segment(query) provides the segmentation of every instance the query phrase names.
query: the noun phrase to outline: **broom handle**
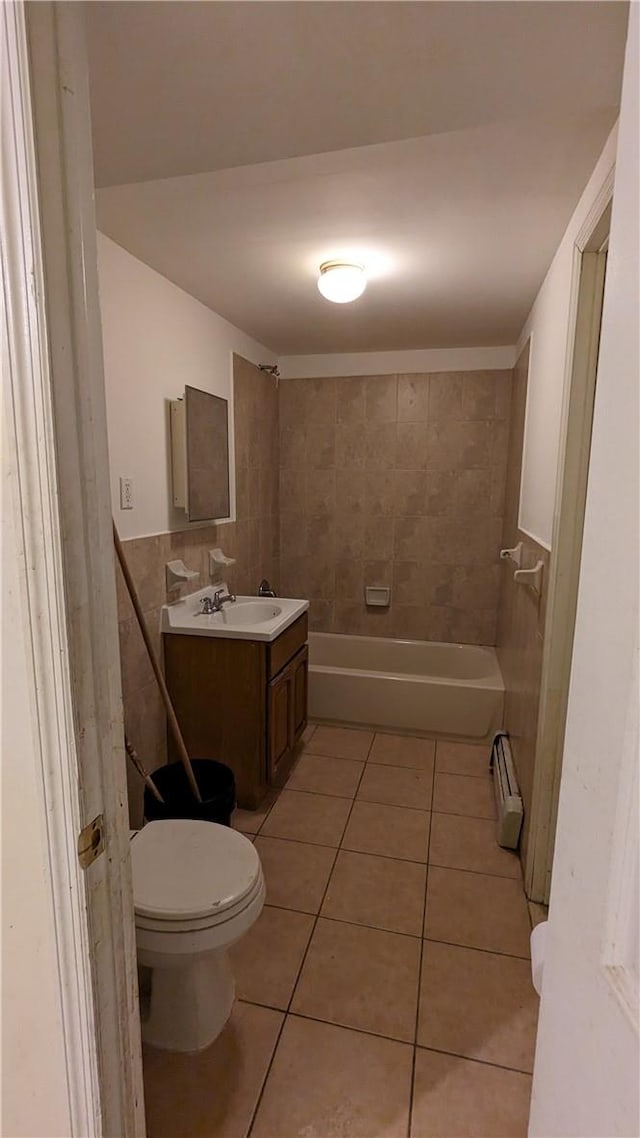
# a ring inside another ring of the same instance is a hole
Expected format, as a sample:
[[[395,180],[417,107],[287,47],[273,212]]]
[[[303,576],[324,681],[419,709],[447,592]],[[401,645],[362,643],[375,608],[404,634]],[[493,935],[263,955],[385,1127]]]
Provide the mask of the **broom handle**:
[[[192,766],[162,672],[160,668],[146,624],[135,586],[128,567],[116,526],[113,520],[113,531],[114,543],[118,559],[149,657],[160,691],[166,710],[173,737],[191,789],[196,801],[201,804],[202,800]]]
[[[151,776],[145,769],[128,737],[125,734],[125,749],[127,754],[139,775],[140,775],[157,801],[164,805],[165,801]]]

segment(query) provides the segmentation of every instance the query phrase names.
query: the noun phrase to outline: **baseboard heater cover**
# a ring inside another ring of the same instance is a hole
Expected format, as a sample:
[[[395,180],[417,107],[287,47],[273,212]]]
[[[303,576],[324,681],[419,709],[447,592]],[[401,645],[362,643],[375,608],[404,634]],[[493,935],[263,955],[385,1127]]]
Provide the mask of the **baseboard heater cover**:
[[[494,738],[491,750],[490,766],[492,771],[497,810],[497,841],[500,846],[511,849],[517,849],[523,818],[523,806],[516,775],[509,739],[505,732],[498,732]]]

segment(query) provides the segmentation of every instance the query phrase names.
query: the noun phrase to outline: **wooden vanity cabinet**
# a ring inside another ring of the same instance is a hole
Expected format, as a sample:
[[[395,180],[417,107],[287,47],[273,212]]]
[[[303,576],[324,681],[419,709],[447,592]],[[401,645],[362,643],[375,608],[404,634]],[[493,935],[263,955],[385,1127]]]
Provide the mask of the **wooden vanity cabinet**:
[[[246,809],[256,809],[269,786],[281,786],[286,780],[307,722],[308,623],[306,612],[271,643],[257,641],[177,634],[163,634],[166,681],[189,754],[193,758],[213,758],[225,763],[234,770],[238,805]],[[171,760],[179,757],[169,734],[169,753]]]

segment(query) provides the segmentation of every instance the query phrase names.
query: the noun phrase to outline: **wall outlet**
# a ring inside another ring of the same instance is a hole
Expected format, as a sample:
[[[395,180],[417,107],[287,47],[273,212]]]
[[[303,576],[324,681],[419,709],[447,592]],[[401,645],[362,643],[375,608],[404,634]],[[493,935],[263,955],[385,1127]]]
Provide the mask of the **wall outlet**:
[[[122,510],[133,509],[134,504],[133,499],[133,479],[129,477],[120,477],[120,507]]]

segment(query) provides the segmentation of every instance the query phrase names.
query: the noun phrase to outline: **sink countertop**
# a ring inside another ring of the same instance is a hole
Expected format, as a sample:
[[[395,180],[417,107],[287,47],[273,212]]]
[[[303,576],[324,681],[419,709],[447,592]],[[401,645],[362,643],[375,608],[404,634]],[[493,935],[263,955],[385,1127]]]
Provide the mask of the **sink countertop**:
[[[310,607],[308,600],[277,597],[238,596],[235,603],[225,602],[221,611],[210,615],[200,615],[201,601],[206,597],[213,599],[214,593],[220,589],[226,594],[228,590],[226,584],[207,587],[184,598],[176,603],[163,606],[161,610],[161,632],[170,634],[191,635],[272,642]],[[269,610],[273,610],[273,615],[269,616]],[[253,619],[258,614],[258,620]]]

